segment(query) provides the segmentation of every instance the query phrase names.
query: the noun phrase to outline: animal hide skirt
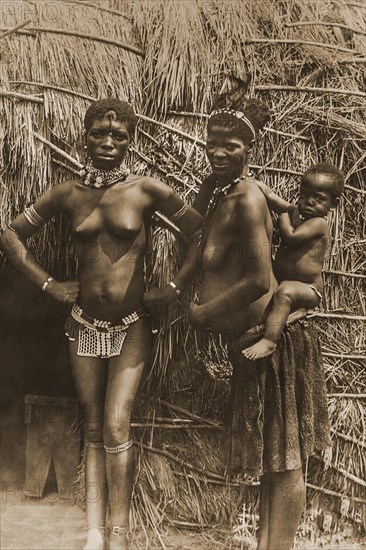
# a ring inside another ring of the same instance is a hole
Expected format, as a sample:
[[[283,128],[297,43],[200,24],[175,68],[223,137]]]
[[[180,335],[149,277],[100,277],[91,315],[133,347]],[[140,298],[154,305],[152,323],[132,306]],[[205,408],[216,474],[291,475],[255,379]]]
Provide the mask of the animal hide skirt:
[[[256,362],[247,360],[234,345],[229,346],[229,356],[233,366],[233,372],[224,428],[224,450],[227,473],[232,475],[243,474],[257,476],[267,472],[287,471],[300,468],[304,460],[316,451],[324,449],[330,445],[330,434],[325,381],[319,338],[312,321],[302,320],[286,327],[273,355]]]

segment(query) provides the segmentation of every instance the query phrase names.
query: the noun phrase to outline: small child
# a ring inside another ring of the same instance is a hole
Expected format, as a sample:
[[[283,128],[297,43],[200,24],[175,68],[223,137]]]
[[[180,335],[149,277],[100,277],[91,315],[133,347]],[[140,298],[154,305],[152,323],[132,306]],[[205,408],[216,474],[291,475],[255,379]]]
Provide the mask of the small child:
[[[322,299],[323,284],[321,270],[329,238],[329,230],[326,218],[329,211],[337,206],[344,187],[344,178],[341,171],[329,163],[320,163],[312,166],[306,170],[301,179],[297,206],[291,205],[279,197],[264,184],[258,183],[266,197],[270,207],[277,212],[285,212],[280,215],[279,226],[281,241],[274,263],[274,272],[279,284],[271,300],[264,324],[264,337],[241,352],[249,359],[256,360],[265,357],[273,353],[291,311],[316,307]]]

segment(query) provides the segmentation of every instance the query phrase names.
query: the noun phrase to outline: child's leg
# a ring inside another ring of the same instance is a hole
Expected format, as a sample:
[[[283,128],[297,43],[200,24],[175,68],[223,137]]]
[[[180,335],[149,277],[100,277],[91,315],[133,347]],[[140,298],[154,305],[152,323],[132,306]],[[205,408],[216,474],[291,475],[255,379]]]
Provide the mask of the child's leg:
[[[315,307],[319,302],[319,298],[315,292],[308,284],[296,281],[283,281],[276,290],[272,298],[271,307],[265,322],[264,337],[259,341],[241,352],[249,359],[256,360],[265,357],[273,353],[276,347],[276,344],[282,333],[283,329],[292,310],[303,308],[309,309]]]

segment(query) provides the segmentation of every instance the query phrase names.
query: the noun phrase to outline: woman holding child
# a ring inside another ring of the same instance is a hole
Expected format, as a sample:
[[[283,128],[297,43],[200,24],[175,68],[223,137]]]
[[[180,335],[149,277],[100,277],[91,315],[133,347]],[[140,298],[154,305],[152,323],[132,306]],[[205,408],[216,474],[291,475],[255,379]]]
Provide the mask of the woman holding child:
[[[271,249],[272,239],[272,222],[265,195],[269,193],[249,173],[249,153],[258,132],[269,118],[268,108],[261,102],[240,97],[237,92],[220,97],[209,118],[206,150],[213,172],[204,182],[193,205],[205,218],[198,254],[201,272],[201,287],[199,304],[191,304],[189,316],[194,326],[226,335],[233,372],[227,415],[224,430],[224,445],[228,474],[262,475],[258,550],[289,550],[292,546],[304,507],[305,489],[302,468],[303,461],[317,449],[323,449],[330,443],[325,385],[318,336],[311,322],[298,322],[285,329],[272,356],[251,361],[242,352],[243,333],[264,322],[277,286],[272,267]],[[278,209],[284,211],[289,205],[280,199]],[[292,309],[304,306],[299,299]],[[307,287],[313,298],[317,293]]]

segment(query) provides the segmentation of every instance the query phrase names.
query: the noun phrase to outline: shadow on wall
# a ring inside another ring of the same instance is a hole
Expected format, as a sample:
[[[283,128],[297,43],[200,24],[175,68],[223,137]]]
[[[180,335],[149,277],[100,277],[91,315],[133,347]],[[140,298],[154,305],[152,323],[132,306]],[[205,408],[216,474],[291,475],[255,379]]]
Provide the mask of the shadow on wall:
[[[75,397],[68,357],[67,339],[64,335],[63,327],[67,314],[67,309],[47,295],[26,279],[9,264],[5,263],[1,271],[0,315],[1,323],[0,372],[1,421],[0,462],[0,472],[1,480],[23,483],[25,475],[26,426],[24,422],[24,394],[52,396]]]

